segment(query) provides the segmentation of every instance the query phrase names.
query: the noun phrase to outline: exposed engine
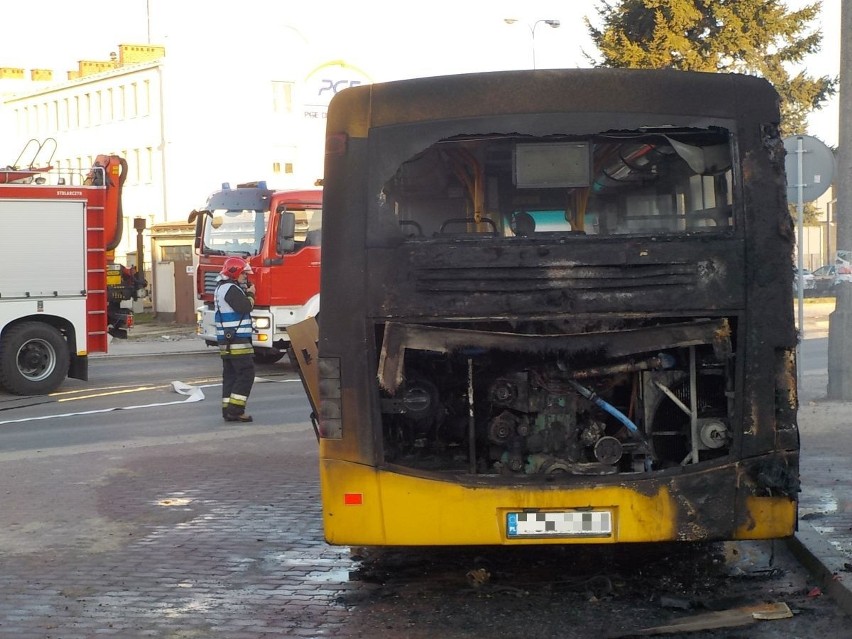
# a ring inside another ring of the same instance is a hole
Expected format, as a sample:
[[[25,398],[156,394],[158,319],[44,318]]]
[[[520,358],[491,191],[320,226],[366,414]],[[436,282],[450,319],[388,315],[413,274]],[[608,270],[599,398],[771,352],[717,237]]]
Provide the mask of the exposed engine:
[[[671,348],[655,354],[644,353],[615,360],[586,353],[580,355],[513,353],[472,348],[441,353],[423,349],[405,351],[402,381],[392,394],[385,392],[382,402],[385,460],[392,463],[424,470],[519,476],[593,475],[640,472],[701,461],[727,454],[730,443],[729,397],[733,382],[732,358],[727,349],[706,345]]]

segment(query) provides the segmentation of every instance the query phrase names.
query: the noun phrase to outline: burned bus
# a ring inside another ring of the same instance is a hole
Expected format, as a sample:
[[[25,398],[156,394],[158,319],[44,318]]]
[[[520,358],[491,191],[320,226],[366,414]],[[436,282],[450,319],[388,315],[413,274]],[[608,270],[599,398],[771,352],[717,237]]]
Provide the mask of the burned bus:
[[[796,528],[799,481],[795,347],[797,342],[789,274],[795,234],[787,208],[778,96],[767,81],[750,76],[654,70],[578,69],[500,72],[414,79],[346,89],[334,98],[328,110],[321,290],[323,307],[313,363],[324,524],[329,543],[351,545],[502,545],[763,539],[790,536]]]

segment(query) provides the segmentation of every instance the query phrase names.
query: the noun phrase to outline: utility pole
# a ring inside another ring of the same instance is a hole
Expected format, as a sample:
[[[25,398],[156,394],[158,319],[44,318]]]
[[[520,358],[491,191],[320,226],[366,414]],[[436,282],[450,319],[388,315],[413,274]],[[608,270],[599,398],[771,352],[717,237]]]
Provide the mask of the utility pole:
[[[852,45],[848,41],[852,34],[852,0],[841,0],[841,22],[839,93],[839,146],[837,155],[835,184],[837,196],[835,214],[837,233],[836,250],[852,251],[852,147],[852,64]],[[852,283],[844,283],[838,286],[835,311],[829,316],[829,348],[828,369],[829,377],[827,395],[829,399],[852,400]]]

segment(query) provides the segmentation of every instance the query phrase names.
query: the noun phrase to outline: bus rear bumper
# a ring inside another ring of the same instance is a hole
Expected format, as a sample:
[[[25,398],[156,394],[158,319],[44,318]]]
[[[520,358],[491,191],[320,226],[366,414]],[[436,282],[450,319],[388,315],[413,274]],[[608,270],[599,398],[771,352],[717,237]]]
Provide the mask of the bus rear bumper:
[[[321,462],[325,538],[330,544],[363,546],[378,545],[505,545],[703,541],[781,538],[794,534],[797,515],[797,502],[785,496],[763,496],[743,493],[741,465],[737,464],[673,476],[637,479],[628,486],[624,482],[581,486],[530,485],[472,486],[450,481],[404,475],[350,462],[326,459]]]

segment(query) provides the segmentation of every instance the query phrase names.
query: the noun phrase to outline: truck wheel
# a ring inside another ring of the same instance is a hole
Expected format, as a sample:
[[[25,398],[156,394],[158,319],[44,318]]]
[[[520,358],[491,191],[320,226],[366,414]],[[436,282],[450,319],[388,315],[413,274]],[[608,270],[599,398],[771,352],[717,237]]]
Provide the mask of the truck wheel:
[[[254,354],[254,361],[258,364],[272,364],[282,359],[285,353],[277,348],[265,348],[263,349],[255,349]]]
[[[20,395],[35,395],[48,393],[59,387],[67,375],[70,357],[68,344],[59,330],[47,324],[38,322],[28,322],[14,326],[7,330],[0,341],[0,384],[9,392]]]

